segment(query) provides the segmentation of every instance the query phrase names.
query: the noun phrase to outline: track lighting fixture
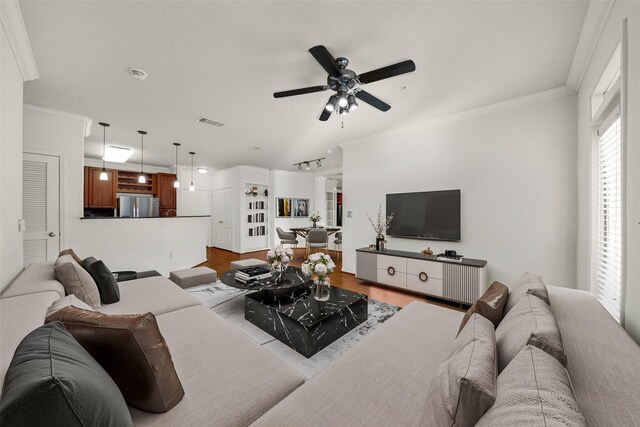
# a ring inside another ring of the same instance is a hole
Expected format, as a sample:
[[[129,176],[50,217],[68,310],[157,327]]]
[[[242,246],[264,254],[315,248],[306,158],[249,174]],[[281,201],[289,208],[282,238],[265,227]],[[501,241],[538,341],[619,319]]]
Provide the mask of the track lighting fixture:
[[[321,158],[314,159],[303,161],[298,163],[294,163],[293,166],[296,166],[298,171],[302,171],[304,166],[305,171],[306,170],[311,170],[311,164],[315,162],[316,167],[319,168],[322,166],[322,160],[325,160],[325,156]]]
[[[102,170],[99,177],[99,180],[106,181],[108,180],[108,175],[106,170],[104,156],[105,158],[106,150],[106,127],[109,127],[110,125],[109,123],[101,122],[99,122],[99,125],[103,127],[103,163]]]

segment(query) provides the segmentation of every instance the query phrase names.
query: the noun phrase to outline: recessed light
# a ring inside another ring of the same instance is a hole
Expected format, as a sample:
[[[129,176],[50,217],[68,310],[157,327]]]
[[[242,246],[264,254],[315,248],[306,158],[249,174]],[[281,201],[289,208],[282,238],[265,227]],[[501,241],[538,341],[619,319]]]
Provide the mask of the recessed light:
[[[330,148],[326,150],[326,153],[329,154],[332,152],[332,148],[331,150]]]
[[[103,161],[118,163],[125,163],[131,156],[133,152],[130,148],[114,146],[109,146],[105,148],[105,153],[103,157]]]
[[[142,81],[146,79],[148,77],[148,73],[140,69],[135,69],[135,68],[130,70],[131,73],[134,78]]]
[[[260,148],[262,147],[256,146],[249,148],[254,151],[258,151],[262,149]]]
[[[197,168],[197,171],[202,174],[206,174],[208,173],[208,169],[206,168],[199,167],[201,168]]]

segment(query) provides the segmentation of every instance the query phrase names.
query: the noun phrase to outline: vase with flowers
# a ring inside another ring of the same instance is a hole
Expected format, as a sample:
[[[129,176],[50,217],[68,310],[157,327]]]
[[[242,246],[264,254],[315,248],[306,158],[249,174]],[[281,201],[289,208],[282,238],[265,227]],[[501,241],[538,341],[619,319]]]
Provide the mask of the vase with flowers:
[[[384,235],[389,228],[394,216],[394,212],[387,216],[384,216],[382,212],[382,206],[380,205],[378,210],[377,215],[375,220],[368,215],[367,216],[373,228],[376,233],[376,251],[384,250],[385,239]]]
[[[268,264],[273,271],[278,274],[275,282],[280,282],[283,274],[292,258],[293,252],[291,248],[280,247],[268,251],[266,256]]]
[[[313,228],[317,228],[317,223],[321,221],[322,218],[318,210],[314,212],[312,212],[309,216],[309,218],[313,225]]]
[[[333,272],[336,266],[329,254],[315,253],[309,256],[302,265],[302,272],[307,276],[312,278],[314,285],[313,294],[315,299],[319,301],[328,301],[330,294],[330,280],[328,276]]]

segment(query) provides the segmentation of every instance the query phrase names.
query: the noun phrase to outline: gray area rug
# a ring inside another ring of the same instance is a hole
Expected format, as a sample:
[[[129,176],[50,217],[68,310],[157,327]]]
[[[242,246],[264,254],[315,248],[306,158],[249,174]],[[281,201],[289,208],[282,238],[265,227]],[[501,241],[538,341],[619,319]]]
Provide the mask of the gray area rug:
[[[244,319],[244,295],[249,292],[227,286],[219,281],[217,283],[191,288],[187,290],[193,296],[258,343],[266,348],[283,361],[309,379],[332,362],[401,309],[399,307],[369,299],[368,304],[368,320],[313,356],[308,359]]]

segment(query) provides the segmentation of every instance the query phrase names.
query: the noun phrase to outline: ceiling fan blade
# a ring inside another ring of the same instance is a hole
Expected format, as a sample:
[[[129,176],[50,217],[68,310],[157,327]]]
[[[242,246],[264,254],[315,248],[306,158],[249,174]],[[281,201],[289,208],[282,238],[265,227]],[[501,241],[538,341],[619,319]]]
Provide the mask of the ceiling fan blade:
[[[309,51],[325,70],[328,74],[334,77],[340,77],[341,75],[340,71],[335,67],[334,58],[326,48],[322,45],[311,47]]]
[[[384,112],[388,111],[392,107],[378,98],[363,90],[360,90],[354,95],[359,99],[368,104]]]
[[[412,60],[408,60],[399,63],[367,72],[362,74],[358,77],[361,83],[365,84],[370,83],[384,79],[415,71],[416,67],[414,62]]]
[[[323,110],[319,118],[320,121],[327,121],[330,117],[332,114],[332,112],[327,110],[326,108],[323,108]]]
[[[315,86],[304,88],[286,91],[276,92],[273,94],[274,98],[279,98],[292,96],[305,94],[319,92],[323,91],[328,89],[328,86],[324,85],[319,86]]]

